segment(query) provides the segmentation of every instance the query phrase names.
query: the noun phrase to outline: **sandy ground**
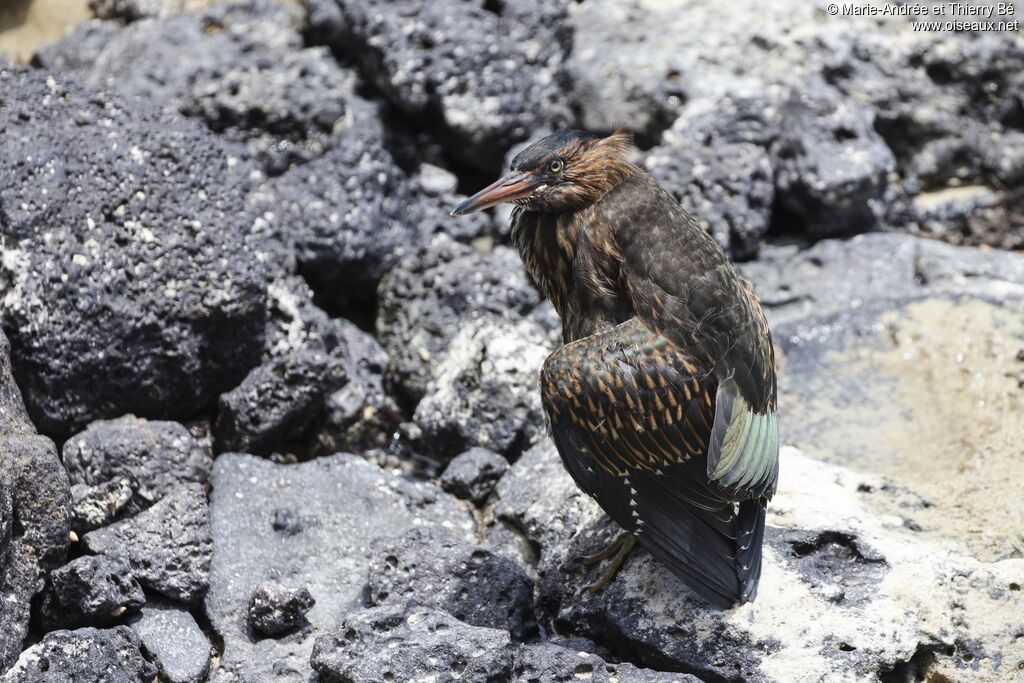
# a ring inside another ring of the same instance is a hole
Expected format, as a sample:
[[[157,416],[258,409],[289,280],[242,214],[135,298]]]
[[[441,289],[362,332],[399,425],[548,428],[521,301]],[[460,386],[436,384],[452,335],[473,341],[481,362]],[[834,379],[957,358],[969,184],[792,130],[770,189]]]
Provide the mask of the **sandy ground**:
[[[22,62],[27,61],[38,46],[58,39],[77,24],[92,17],[88,7],[88,0],[0,0],[0,58],[12,61]]]
[[[1024,317],[984,301],[971,300],[959,303],[943,300],[927,300],[881,316],[868,339],[824,356],[819,371],[799,393],[804,397],[791,403],[787,420],[809,420],[818,424],[801,445],[809,455],[856,469],[881,474],[925,496],[927,505],[893,504],[889,495],[871,496],[878,504],[891,506],[885,512],[904,517],[921,526],[922,532],[959,540],[979,559],[991,560],[1024,555],[1024,387],[1024,361],[1017,357],[1024,349]],[[865,390],[851,394],[849,386],[862,386]]]

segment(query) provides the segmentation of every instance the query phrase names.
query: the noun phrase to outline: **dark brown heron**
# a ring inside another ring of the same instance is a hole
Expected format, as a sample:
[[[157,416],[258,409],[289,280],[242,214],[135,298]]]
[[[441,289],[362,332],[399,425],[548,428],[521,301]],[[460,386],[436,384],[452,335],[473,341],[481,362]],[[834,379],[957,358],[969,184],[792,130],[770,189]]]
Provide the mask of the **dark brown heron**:
[[[754,599],[759,581],[766,505],[776,490],[779,448],[774,357],[770,332],[759,301],[749,284],[739,277],[719,246],[677,200],[628,160],[631,139],[620,132],[604,138],[580,131],[559,132],[533,144],[513,159],[511,173],[459,204],[452,215],[462,215],[506,202],[514,203],[511,235],[532,278],[557,309],[563,325],[564,345],[545,361],[541,378],[543,401],[563,464],[580,486],[627,532],[594,559],[615,558],[597,589],[611,579],[636,541],[705,600],[721,609]]]

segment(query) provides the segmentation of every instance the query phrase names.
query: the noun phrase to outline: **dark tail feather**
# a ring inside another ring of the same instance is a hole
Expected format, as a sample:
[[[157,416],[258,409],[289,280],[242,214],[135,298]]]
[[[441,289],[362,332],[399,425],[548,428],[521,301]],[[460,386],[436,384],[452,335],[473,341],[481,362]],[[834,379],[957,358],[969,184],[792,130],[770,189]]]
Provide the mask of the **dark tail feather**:
[[[751,602],[756,598],[761,571],[762,559],[762,548],[764,533],[767,501],[764,497],[759,499],[744,501],[739,505],[737,547],[737,574],[740,581],[740,603]]]

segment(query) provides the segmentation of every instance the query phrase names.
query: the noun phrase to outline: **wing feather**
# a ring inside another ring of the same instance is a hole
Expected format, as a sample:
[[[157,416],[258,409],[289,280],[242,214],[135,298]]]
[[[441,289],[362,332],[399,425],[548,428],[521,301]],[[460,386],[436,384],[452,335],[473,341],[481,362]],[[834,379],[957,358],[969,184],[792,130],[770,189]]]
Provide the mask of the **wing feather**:
[[[630,298],[635,314],[648,326],[704,362],[718,380],[717,389],[704,385],[704,392],[712,391],[717,411],[702,411],[697,417],[709,430],[708,476],[721,482],[738,499],[772,496],[777,485],[779,439],[776,412],[777,389],[771,336],[761,305],[752,288],[737,274],[713,239],[677,201],[646,175],[638,175],[620,184],[603,199],[608,223],[616,226],[615,239],[621,255],[622,289]]]
[[[625,529],[636,535],[641,544],[707,601],[724,609],[750,594],[759,577],[759,547],[741,548],[741,541],[757,536],[743,536],[742,509],[725,489],[708,477],[705,445],[710,437],[713,407],[706,397],[714,394],[715,378],[707,367],[635,318],[610,330],[566,344],[547,359],[542,375],[542,391],[556,445],[571,476]],[[682,409],[683,420],[665,413],[672,400]],[[616,429],[592,429],[599,417]],[[687,398],[679,386],[697,385]]]

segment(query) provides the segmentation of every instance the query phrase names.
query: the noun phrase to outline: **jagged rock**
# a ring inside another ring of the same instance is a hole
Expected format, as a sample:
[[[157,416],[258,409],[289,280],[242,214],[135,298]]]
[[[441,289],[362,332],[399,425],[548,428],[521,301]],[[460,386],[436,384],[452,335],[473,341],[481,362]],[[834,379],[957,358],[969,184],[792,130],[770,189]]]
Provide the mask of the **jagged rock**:
[[[469,448],[481,446],[513,458],[545,433],[547,425],[540,398],[538,380],[543,361],[557,346],[538,324],[528,319],[513,322],[491,317],[469,321],[451,341],[447,352],[434,369],[434,375],[415,411],[414,419],[424,432],[422,438],[426,450],[436,457],[450,457]]]
[[[122,559],[99,556],[83,556],[51,572],[48,587],[44,594],[39,611],[41,624],[45,630],[108,624],[128,611],[137,609],[146,602],[142,589],[132,574],[131,569]]]
[[[533,610],[533,584],[523,567],[513,560],[444,532],[415,529],[402,536],[378,540],[373,545],[373,554],[368,573],[367,596],[370,605],[415,603],[443,610],[466,624],[507,630],[517,640],[523,640],[537,628]]]
[[[508,461],[499,454],[481,447],[474,447],[452,459],[441,476],[441,485],[448,492],[460,498],[482,504],[490,494],[498,480],[505,474],[509,467]]]
[[[768,151],[776,199],[790,214],[792,232],[806,232],[815,237],[867,231],[878,228],[888,208],[887,184],[895,163],[892,153],[873,126],[873,112],[863,104],[845,97],[828,85],[814,81],[800,86],[778,86],[751,93],[745,92],[718,99],[701,99],[687,107],[665,135],[666,142],[678,146],[710,146],[716,149],[729,144],[755,144]]]
[[[358,450],[386,444],[401,420],[401,412],[384,387],[388,357],[374,338],[346,320],[332,320],[309,303],[306,310],[299,309],[301,299],[293,298],[289,304],[291,321],[279,346],[282,350],[261,366],[253,370],[239,386],[220,398],[221,409],[214,427],[215,445],[220,452],[234,450],[260,454],[279,452],[307,455],[313,453],[331,453],[346,449]]]
[[[203,596],[209,584],[208,576],[213,548],[211,535],[209,507],[202,486],[195,484],[181,484],[172,489],[157,503],[134,517],[88,533],[82,539],[84,547],[90,551],[126,561],[135,576],[143,586],[175,600],[187,603],[195,603]]]
[[[986,563],[918,535],[913,529],[913,495],[890,488],[887,508],[870,499],[885,483],[877,478],[808,459],[792,448],[783,449],[779,492],[771,504],[762,579],[757,601],[724,612],[708,608],[646,553],[634,551],[612,583],[596,595],[583,589],[602,570],[583,566],[578,558],[603,546],[617,531],[593,501],[577,491],[548,443],[529,451],[499,483],[496,514],[520,529],[539,550],[540,600],[554,603],[560,627],[611,645],[615,654],[649,666],[684,670],[713,680],[788,681],[877,677],[910,660],[921,647],[939,651],[939,671],[955,671],[964,666],[997,673],[1006,665],[991,653],[1012,646],[1012,617],[991,619],[992,614],[1009,615],[1020,609],[1020,596],[1007,587],[1024,568],[1018,558]]]
[[[526,645],[519,650],[515,672],[515,680],[525,683],[573,683],[581,679],[601,683],[613,683],[617,681],[636,683],[702,683],[695,675],[663,672],[638,668],[628,663],[613,664],[605,661],[595,654],[585,651],[575,650],[550,643]]]
[[[466,198],[458,192],[458,177],[440,166],[427,162],[423,162],[418,165],[414,178],[418,196],[424,206],[423,219],[426,234],[443,233],[461,242],[493,241],[501,238],[508,230],[508,221],[496,221],[489,212],[478,212],[457,218],[450,217],[451,210]]]
[[[29,419],[11,371],[9,342],[0,329],[0,468],[0,596],[0,625],[0,672],[11,666],[21,650],[28,630],[31,600],[44,588],[44,577],[49,570],[63,564],[69,542],[70,520],[70,486],[53,444],[49,439],[38,435]]]
[[[204,604],[213,628],[224,641],[223,658],[213,677],[215,681],[261,680],[291,676],[305,680],[312,675],[309,658],[315,637],[335,627],[344,616],[361,605],[372,542],[378,538],[400,535],[414,526],[445,528],[470,540],[475,530],[472,517],[462,504],[433,485],[404,479],[352,455],[332,455],[296,465],[279,465],[251,455],[225,454],[215,460],[211,506],[216,552],[211,570],[211,587]],[[256,587],[267,581],[306,587],[316,602],[308,614],[308,625],[281,638],[255,641],[248,622],[249,600]]]
[[[378,338],[390,356],[402,389],[414,402],[422,398],[438,364],[459,332],[472,318],[490,314],[515,319],[535,308],[540,298],[528,281],[519,256],[510,249],[500,246],[487,254],[438,235],[433,241],[397,267],[383,280],[379,289],[379,304],[376,325]]]
[[[294,250],[299,270],[319,296],[334,309],[344,310],[372,303],[378,282],[419,239],[422,209],[407,178],[378,140],[356,129],[347,137],[345,142],[318,159],[267,183],[254,200],[272,206],[280,240]]]
[[[221,396],[219,413],[214,429],[215,441],[218,451],[243,451],[260,454],[279,452],[302,452],[308,450],[310,440],[324,419],[324,397],[348,383],[348,378],[341,361],[324,352],[304,349],[273,360],[253,370],[238,387]]]
[[[331,453],[348,450],[359,451],[371,446],[383,446],[388,443],[402,419],[401,411],[387,390],[385,376],[391,359],[373,336],[345,320],[332,321],[338,342],[333,353],[342,357],[349,379],[345,385],[328,396],[326,403],[326,419],[318,438],[321,453]]]
[[[172,683],[199,683],[206,679],[211,663],[211,647],[205,635],[191,614],[185,609],[160,601],[150,601],[141,610],[138,616],[130,620],[130,625],[140,639],[143,652],[157,667],[162,680]]]
[[[891,151],[873,127],[873,112],[863,105],[837,97],[825,89],[810,94],[794,93],[780,107],[781,132],[770,148],[773,161],[776,191],[780,202],[797,216],[809,234],[817,237],[868,231],[878,227],[886,211],[883,197],[889,175],[895,168],[895,160]]]
[[[466,625],[445,612],[411,604],[407,606],[376,607],[353,613],[343,620],[336,631],[317,639],[312,655],[312,666],[325,681],[378,681],[382,680],[411,681],[433,676],[439,679],[454,674],[465,680],[480,681],[512,680],[514,653],[507,631]],[[395,643],[401,643],[399,648],[390,647]]]
[[[644,158],[644,165],[655,180],[674,194],[714,237],[732,258],[742,260],[756,256],[760,243],[768,229],[774,195],[772,169],[768,154],[760,147],[747,143],[726,143],[707,146],[681,141],[676,144],[657,147],[649,151]]]
[[[969,184],[986,185],[996,192],[1016,186],[1024,173],[1024,139],[1019,98],[1024,48],[1015,31],[964,32],[920,31],[911,24],[922,17],[879,21],[874,16],[823,16],[810,6],[783,2],[764,9],[756,23],[743,21],[743,8],[724,7],[712,0],[666,0],[653,4],[636,0],[590,0],[569,6],[575,44],[569,66],[579,93],[581,116],[586,125],[604,131],[622,123],[653,143],[668,119],[681,115],[671,131],[707,145],[707,132],[742,129],[770,121],[773,129],[757,143],[769,143],[784,127],[792,127],[790,142],[783,146],[794,159],[772,158],[790,170],[776,173],[781,201],[798,214],[806,230],[863,230],[879,223],[879,217],[906,230],[920,231],[921,218],[908,206],[896,216],[885,206],[905,194],[909,203],[922,191]],[[797,109],[779,118],[791,94],[812,95],[806,117]],[[1001,228],[992,232],[989,243],[1010,246],[1020,238]],[[758,104],[736,118],[729,109],[736,99]],[[895,170],[885,181],[894,194],[876,195],[883,168]],[[880,140],[893,152],[886,155]]]
[[[683,44],[672,34],[664,34],[655,21],[648,24],[644,20],[652,16],[651,7],[634,2],[616,2],[600,0],[596,2],[569,4],[570,25],[574,32],[574,47],[567,64],[576,91],[583,128],[594,131],[612,131],[621,126],[646,140],[656,140],[662,129],[671,124],[686,99],[683,75],[671,61]]]
[[[1016,254],[954,246],[898,234],[868,234],[845,240],[824,240],[807,249],[773,249],[756,261],[740,264],[741,273],[756,286],[771,322],[775,325],[813,315],[825,315],[853,310],[872,302],[902,302],[927,296],[970,296],[1003,301],[1010,305],[1024,298],[1024,264]]]
[[[868,103],[877,113],[877,128],[895,152],[901,175],[915,191],[980,181],[988,184],[993,177],[1005,186],[1013,186],[1024,175],[1024,136],[1020,128],[1020,102],[1008,94],[1020,88],[1024,47],[1012,32],[984,32],[969,37],[950,32],[917,32],[903,40],[892,40],[873,31],[855,33],[840,41],[832,41],[822,53],[824,77],[845,93]]]
[[[424,0],[401,0],[397,2],[338,0],[309,0],[311,32],[319,39],[358,61],[364,74],[406,115],[423,118],[438,129],[437,137],[453,156],[478,168],[492,171],[500,164],[504,151],[538,127],[563,127],[572,120],[571,97],[566,94],[563,64],[568,48],[564,29],[565,9],[557,3],[546,3],[540,18],[535,7],[522,3],[429,2]]]
[[[249,601],[248,614],[249,622],[253,629],[265,635],[276,636],[296,627],[315,604],[315,600],[306,588],[289,589],[277,584],[260,584],[253,593]]]
[[[72,506],[71,529],[80,534],[104,526],[115,520],[118,514],[127,507],[133,496],[133,486],[130,480],[122,478],[112,480],[93,486],[87,486],[83,484],[76,484],[71,486]]]
[[[36,62],[49,68],[69,71],[86,85],[149,98],[202,121],[212,130],[245,146],[266,172],[277,176],[292,165],[314,159],[338,143],[334,133],[357,120],[369,123],[377,117],[375,111],[355,94],[355,75],[339,65],[325,48],[301,49],[303,17],[296,3],[279,3],[272,0],[250,0],[240,3],[223,3],[195,13],[163,11],[160,17],[137,20],[115,33],[97,23],[76,30],[57,43],[38,51]],[[113,7],[99,16],[126,16],[130,19],[158,13],[141,8]],[[96,56],[88,61],[75,56],[83,47]],[[107,37],[100,45],[96,35]]]
[[[34,420],[44,433],[67,436],[94,420],[128,413],[185,419],[208,407],[220,392],[236,384],[259,359],[266,316],[266,276],[245,235],[248,220],[238,192],[226,181],[227,161],[224,151],[207,132],[137,100],[124,101],[88,94],[43,71],[0,66],[0,87],[7,95],[0,104],[1,131],[8,143],[0,161],[0,205],[6,226],[0,248],[0,282],[7,284],[0,302],[0,317],[14,348],[15,372]]]
[[[126,479],[131,482],[136,502],[145,507],[155,503],[176,485],[189,482],[205,484],[212,466],[211,456],[185,426],[175,422],[148,421],[129,414],[114,420],[104,420],[93,422],[82,432],[68,439],[63,448],[62,459],[72,484],[93,486]]]
[[[71,631],[65,630],[50,632],[39,642],[23,652],[15,665],[0,678],[1,683],[64,683],[68,681],[87,683],[150,683],[156,680],[157,668],[141,654],[139,637],[126,625],[108,629],[85,628]]]

